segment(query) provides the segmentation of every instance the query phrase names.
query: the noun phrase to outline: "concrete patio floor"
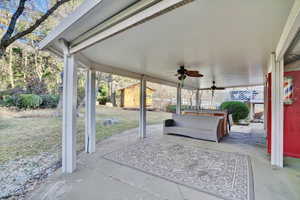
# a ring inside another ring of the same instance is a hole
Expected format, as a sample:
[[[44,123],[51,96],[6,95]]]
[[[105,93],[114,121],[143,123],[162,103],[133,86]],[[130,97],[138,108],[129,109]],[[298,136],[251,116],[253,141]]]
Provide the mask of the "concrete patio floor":
[[[173,200],[218,200],[218,198],[160,178],[155,176],[150,175],[116,163],[103,159],[102,156],[137,141],[138,129],[133,129],[111,137],[97,144],[97,149],[95,154],[89,154],[81,153],[78,158],[78,168],[75,173],[68,175],[63,175],[59,169],[53,176],[48,178],[33,192],[27,195],[26,199],[39,200],[73,200],[82,199],[87,200],[91,199],[112,200],[164,200],[168,199]],[[300,200],[300,159],[285,158],[285,163],[286,167],[283,169],[271,169],[269,157],[264,146],[256,143],[263,134],[263,132],[253,126],[249,127],[234,127],[231,134],[219,144],[212,142],[197,140],[203,147],[228,152],[239,152],[244,154],[248,154],[251,158],[253,171],[255,196],[256,200]],[[167,135],[162,135],[162,125],[153,125],[147,127],[147,134],[154,139],[184,140],[189,141],[194,139],[183,137]],[[237,133],[242,130],[243,134]]]

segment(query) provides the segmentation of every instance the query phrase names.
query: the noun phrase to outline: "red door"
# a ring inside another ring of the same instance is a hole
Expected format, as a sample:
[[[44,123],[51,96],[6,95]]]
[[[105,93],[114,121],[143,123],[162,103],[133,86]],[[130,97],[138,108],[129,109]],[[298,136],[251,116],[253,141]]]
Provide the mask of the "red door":
[[[294,91],[293,92],[293,103],[290,105],[284,105],[284,155],[293,157],[300,158],[300,71],[294,71],[290,72],[285,72],[283,75],[288,76],[293,78]],[[271,105],[271,75],[269,72],[268,76],[267,85],[268,99],[267,104],[268,102],[267,109],[268,109],[267,114],[267,146],[269,154],[271,151],[271,118],[272,114]]]

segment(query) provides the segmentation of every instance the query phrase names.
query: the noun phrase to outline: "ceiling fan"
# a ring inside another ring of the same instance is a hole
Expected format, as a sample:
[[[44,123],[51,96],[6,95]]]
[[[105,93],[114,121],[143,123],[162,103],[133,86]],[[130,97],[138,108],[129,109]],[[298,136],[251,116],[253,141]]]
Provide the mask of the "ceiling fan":
[[[177,76],[179,81],[181,81],[183,83],[184,80],[188,77],[194,77],[199,78],[204,76],[198,72],[200,71],[194,70],[189,70],[185,69],[185,68],[183,65],[177,70],[177,74],[174,75]]]
[[[212,90],[212,97],[214,97],[215,91],[216,90],[224,90],[227,88],[223,87],[218,87],[217,88],[216,83],[214,80],[212,83],[212,86],[208,88],[204,88],[201,90]]]
[[[224,90],[227,88],[223,87],[218,87],[217,88],[216,83],[214,80],[212,83],[212,86],[208,88],[204,88],[201,90]]]
[[[212,82],[213,84],[211,88],[211,90],[224,90],[227,88],[223,87],[218,87],[216,86],[216,82],[214,81]]]

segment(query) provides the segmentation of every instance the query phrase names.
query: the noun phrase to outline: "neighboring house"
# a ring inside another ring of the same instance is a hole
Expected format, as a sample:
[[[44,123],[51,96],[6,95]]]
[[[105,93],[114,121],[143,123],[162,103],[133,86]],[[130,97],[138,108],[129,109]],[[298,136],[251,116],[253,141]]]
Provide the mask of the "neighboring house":
[[[140,87],[139,83],[137,83],[124,88],[118,90],[120,94],[120,107],[126,108],[135,109],[139,108],[140,100]],[[147,87],[146,94],[147,94],[146,103],[148,105],[145,105],[149,108],[153,107],[153,94],[155,91],[155,90],[149,87]]]
[[[253,90],[246,89],[236,90],[230,91],[230,97],[232,101],[240,101],[244,102],[259,103],[264,103],[264,98],[263,87],[259,87],[256,89],[251,89]]]
[[[261,87],[258,87],[250,89],[242,89],[234,90],[230,91],[230,100],[233,101],[239,101],[244,102],[248,104],[250,110],[249,115],[250,119],[256,118],[259,116],[260,119],[263,114],[264,110],[264,93],[262,85]]]

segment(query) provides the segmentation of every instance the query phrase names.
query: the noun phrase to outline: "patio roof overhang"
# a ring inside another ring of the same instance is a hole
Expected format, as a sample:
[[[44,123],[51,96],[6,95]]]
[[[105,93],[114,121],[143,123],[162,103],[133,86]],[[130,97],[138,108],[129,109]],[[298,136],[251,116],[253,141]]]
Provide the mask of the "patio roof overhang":
[[[134,78],[140,78],[143,74],[147,80],[169,85],[176,85],[177,79],[174,75],[179,65],[184,64],[190,68],[198,70],[205,75],[202,79],[187,78],[185,86],[196,88],[205,88],[211,86],[211,81],[215,80],[218,86],[228,87],[256,85],[263,84],[264,76],[268,69],[268,63],[271,53],[275,50],[293,4],[294,0],[254,0],[250,1],[230,0],[223,1],[207,0],[124,0],[120,1],[108,0],[87,0],[73,13],[59,24],[40,45],[41,49],[46,49],[62,56],[61,39],[67,41],[70,48],[70,53],[76,53],[77,59],[83,66],[91,67],[96,70],[113,73]]]
[[[265,73],[272,72],[271,118],[272,124],[271,165],[283,167],[283,81],[285,67],[284,62],[289,54],[298,53],[297,41],[300,24],[300,0],[254,0],[250,1],[232,0],[122,0],[88,0],[60,24],[39,46],[43,49],[47,49],[64,58],[63,99],[63,127],[62,164],[63,172],[70,173],[76,169],[76,135],[77,63],[86,68],[86,121],[85,144],[87,153],[95,152],[95,138],[96,70],[120,75],[135,78],[140,80],[140,99],[139,136],[142,140],[146,135],[146,82],[150,81],[173,86],[177,86],[176,113],[181,115],[181,86],[174,75],[179,65],[183,64],[198,70],[204,74],[204,78],[198,79],[188,78],[184,85],[188,88],[197,88],[196,100],[199,107],[199,90],[210,86],[213,79],[220,86],[227,87],[263,85]]]

